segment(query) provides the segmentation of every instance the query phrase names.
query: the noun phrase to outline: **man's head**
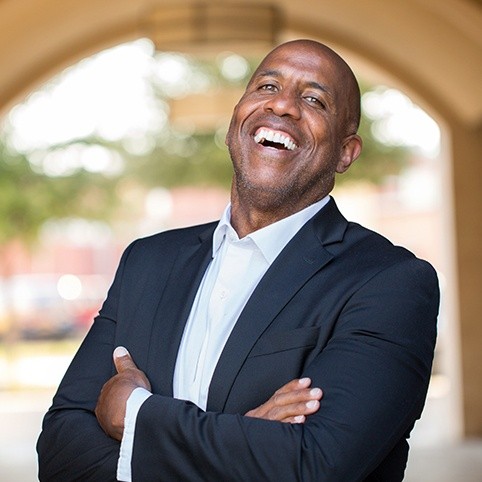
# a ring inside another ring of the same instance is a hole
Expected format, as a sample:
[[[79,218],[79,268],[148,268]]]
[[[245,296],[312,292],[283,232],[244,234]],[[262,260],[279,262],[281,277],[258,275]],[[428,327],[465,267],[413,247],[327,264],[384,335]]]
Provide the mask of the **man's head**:
[[[226,140],[234,167],[232,202],[247,204],[258,210],[276,210],[289,214],[300,210],[327,195],[333,189],[335,173],[343,173],[358,156],[361,150],[361,140],[356,134],[360,116],[360,95],[358,85],[350,68],[338,54],[322,44],[309,40],[297,40],[280,45],[267,55],[253,75],[243,96],[235,108]]]

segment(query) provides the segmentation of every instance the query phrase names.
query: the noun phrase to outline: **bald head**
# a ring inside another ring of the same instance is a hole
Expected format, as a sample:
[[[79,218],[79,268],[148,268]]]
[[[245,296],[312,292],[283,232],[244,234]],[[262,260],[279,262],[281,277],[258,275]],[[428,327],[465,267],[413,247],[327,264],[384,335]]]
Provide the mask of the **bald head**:
[[[360,121],[360,91],[358,83],[353,72],[345,60],[329,47],[317,41],[306,39],[300,39],[287,42],[280,45],[273,49],[263,60],[253,75],[253,79],[261,69],[262,70],[272,57],[280,55],[289,58],[297,55],[300,51],[307,52],[322,59],[323,68],[330,72],[333,79],[332,85],[335,90],[337,107],[342,116],[343,126],[347,135],[356,133],[358,129]]]

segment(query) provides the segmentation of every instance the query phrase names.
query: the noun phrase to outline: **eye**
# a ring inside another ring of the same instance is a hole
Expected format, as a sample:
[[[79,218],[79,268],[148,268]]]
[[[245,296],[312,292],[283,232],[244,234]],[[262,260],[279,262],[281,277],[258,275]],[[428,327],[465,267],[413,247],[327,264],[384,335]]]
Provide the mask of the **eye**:
[[[324,109],[325,107],[324,103],[318,98],[314,96],[308,95],[307,94],[304,98],[306,101],[316,106],[320,107]]]
[[[262,90],[275,92],[277,91],[277,87],[273,84],[264,84],[259,87],[260,90]]]

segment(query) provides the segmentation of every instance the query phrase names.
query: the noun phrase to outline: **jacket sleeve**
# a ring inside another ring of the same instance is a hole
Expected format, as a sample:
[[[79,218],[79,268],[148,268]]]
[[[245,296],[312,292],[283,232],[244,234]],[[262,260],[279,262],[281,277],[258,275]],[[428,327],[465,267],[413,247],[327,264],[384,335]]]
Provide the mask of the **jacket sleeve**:
[[[103,385],[114,373],[112,358],[113,347],[116,325],[115,321],[123,269],[130,250],[129,246],[123,256],[107,298],[99,314],[68,369],[53,400],[53,404],[44,418],[42,429],[37,445],[40,481],[50,481],[75,480],[104,482],[115,480],[120,444],[105,434],[97,422],[94,412],[98,396]]]
[[[314,386],[320,386],[324,393],[320,410],[301,425],[273,422],[232,414],[204,412],[189,403],[158,395],[151,396],[140,409],[136,424],[132,467],[133,481],[202,480],[244,481],[261,480],[278,481],[356,481],[365,479],[410,430],[423,407],[430,374],[435,340],[438,305],[438,284],[434,270],[425,262],[412,258],[385,269],[369,280],[350,297],[339,317],[330,340],[300,375],[312,377]]]

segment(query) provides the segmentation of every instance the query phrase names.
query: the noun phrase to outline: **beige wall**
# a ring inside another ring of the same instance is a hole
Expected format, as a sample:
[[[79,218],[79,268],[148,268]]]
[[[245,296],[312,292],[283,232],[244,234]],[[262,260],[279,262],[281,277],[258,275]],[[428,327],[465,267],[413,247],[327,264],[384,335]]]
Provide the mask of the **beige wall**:
[[[300,0],[296,1],[280,0],[274,3],[285,18],[279,39],[302,36],[318,38],[327,41],[347,56],[352,64],[384,76],[403,88],[447,127],[448,149],[453,174],[448,199],[453,199],[454,243],[454,275],[449,282],[458,298],[458,328],[460,347],[461,392],[465,434],[482,436],[482,324],[479,319],[482,308],[482,131],[482,10],[480,0],[363,0]],[[65,67],[94,52],[117,43],[146,35],[145,25],[151,6],[166,4],[158,0],[0,0],[0,113],[5,112],[41,82]],[[190,4],[179,0],[175,4]]]
[[[462,379],[462,398],[465,433],[469,436],[482,436],[482,268],[482,127],[471,129],[465,129],[458,126],[452,126],[451,133],[454,159],[453,179],[455,206],[455,224],[458,285],[460,328],[460,336]]]

